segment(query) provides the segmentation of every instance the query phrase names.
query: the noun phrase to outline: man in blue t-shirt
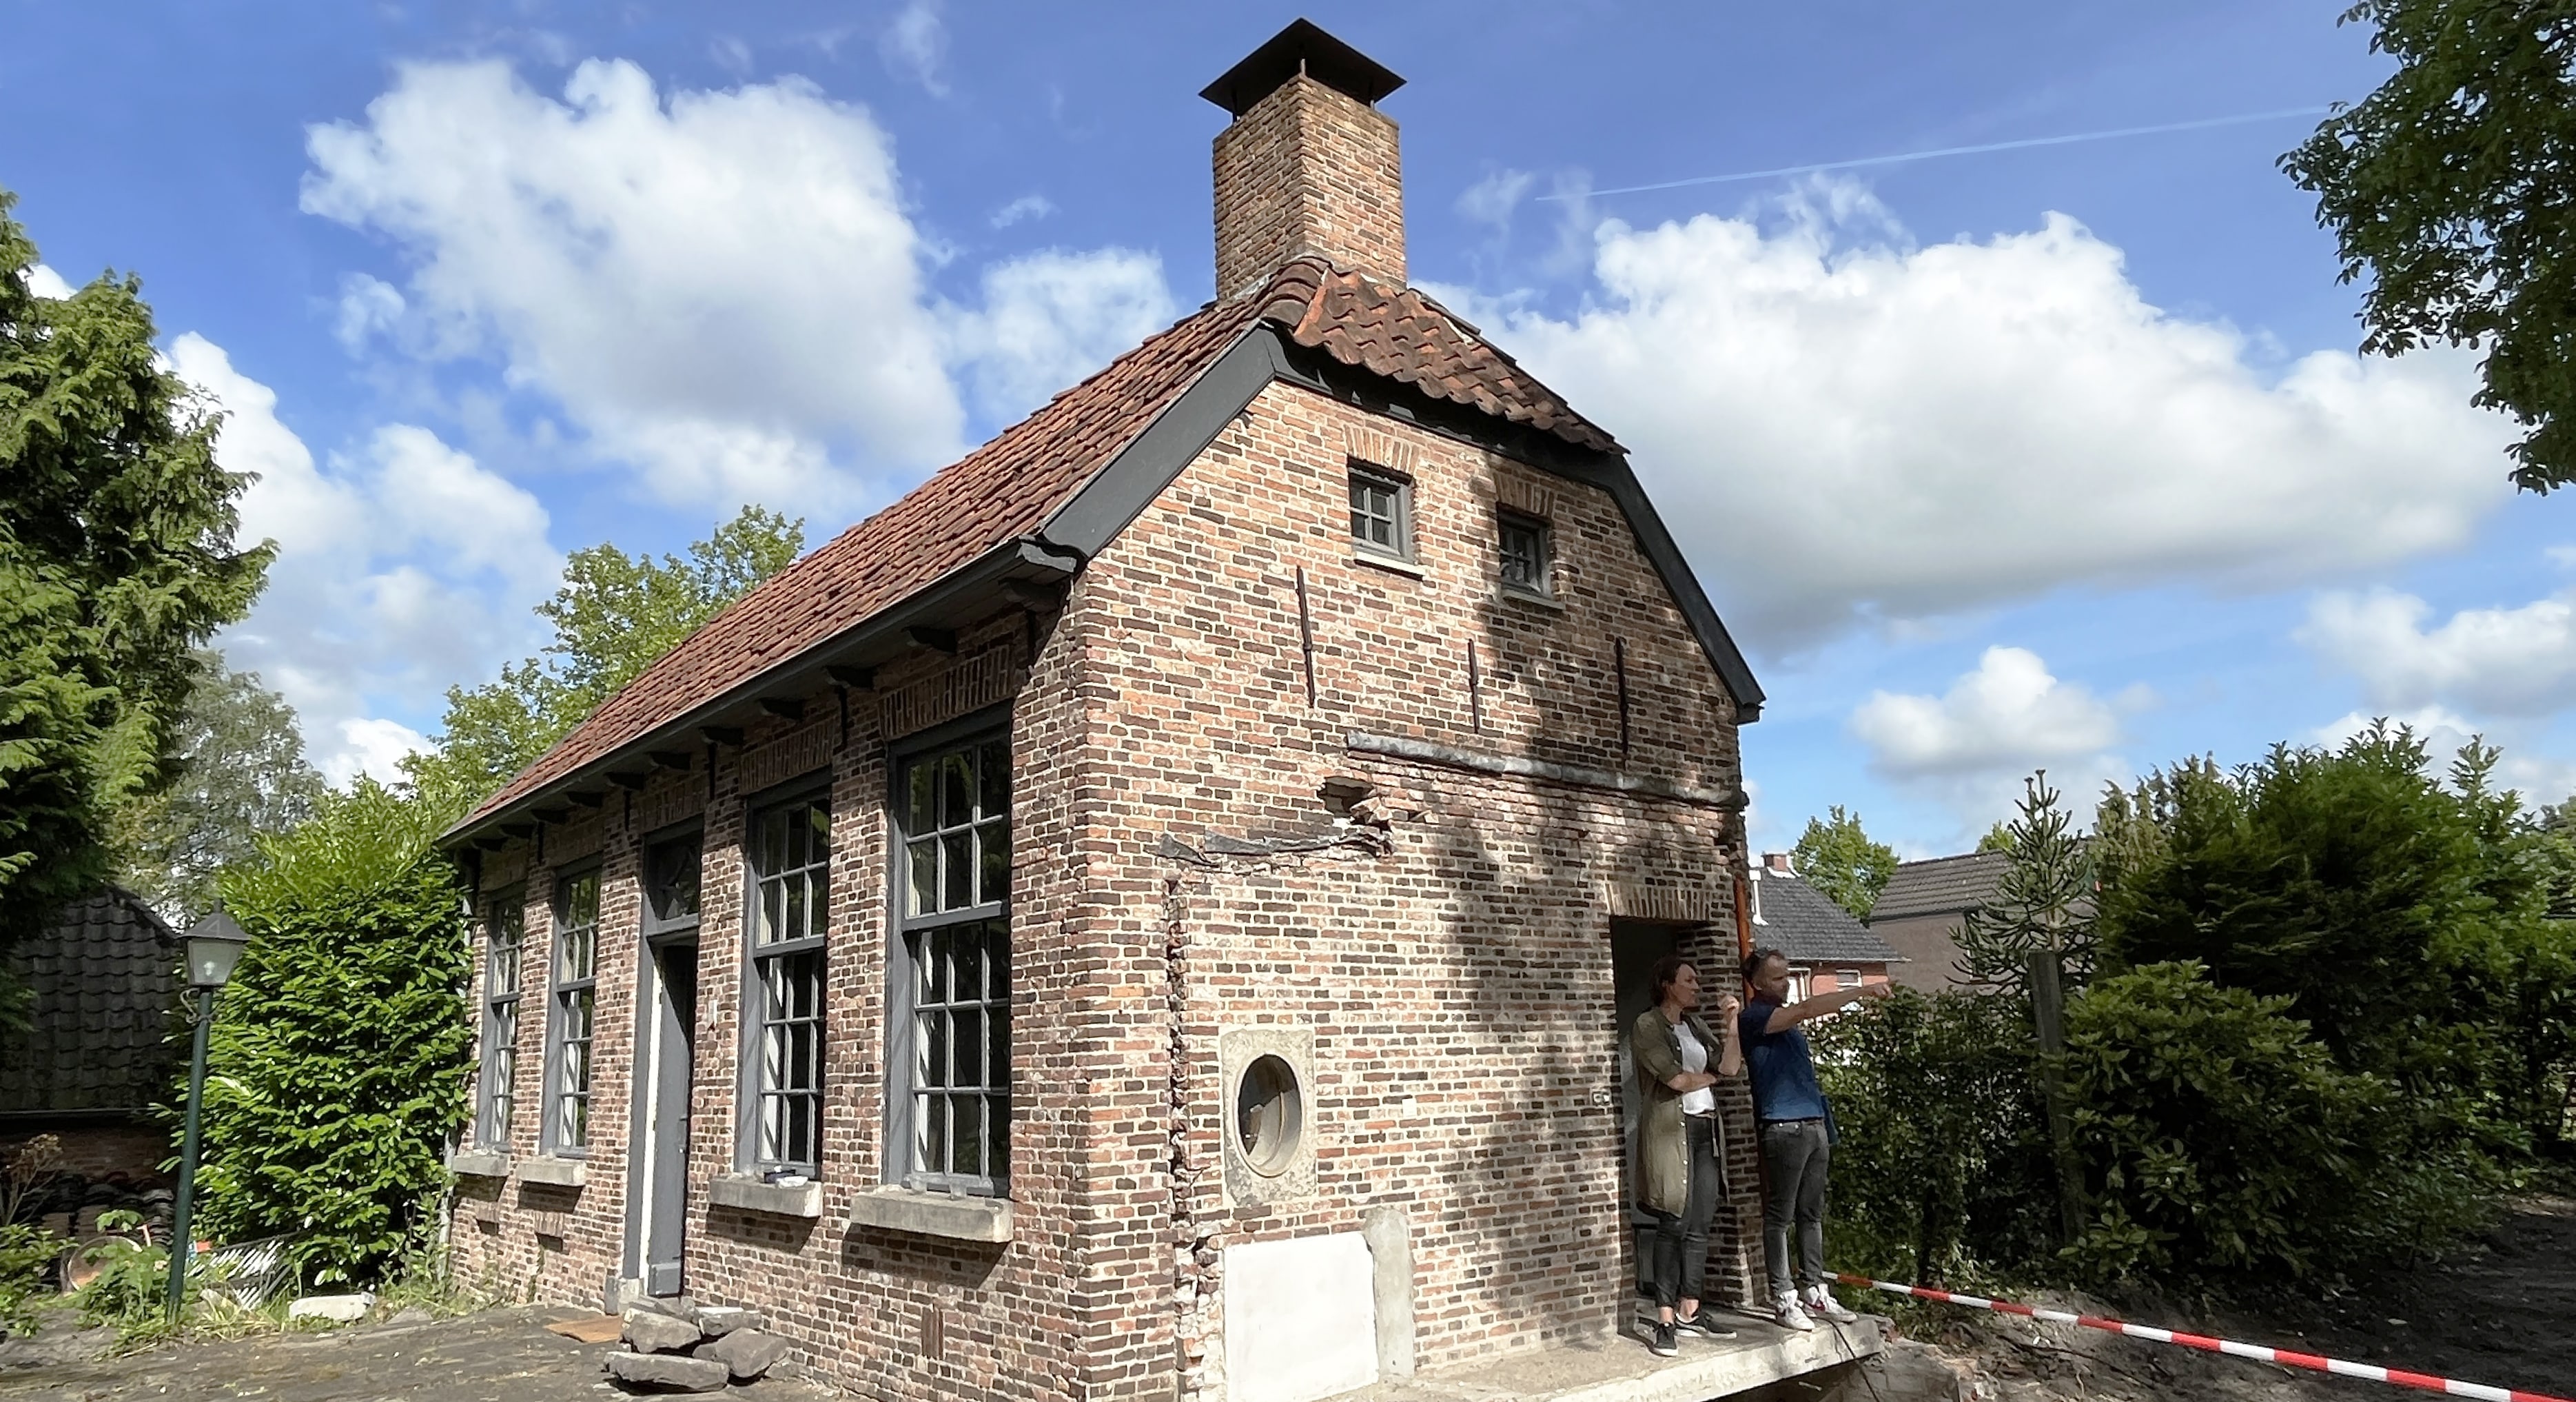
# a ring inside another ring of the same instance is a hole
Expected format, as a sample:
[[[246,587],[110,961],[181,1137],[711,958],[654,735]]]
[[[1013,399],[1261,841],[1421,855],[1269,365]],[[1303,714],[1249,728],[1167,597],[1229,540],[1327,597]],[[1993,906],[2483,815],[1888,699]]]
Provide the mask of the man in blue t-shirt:
[[[1836,1300],[1825,1283],[1822,1228],[1829,1158],[1828,1111],[1801,1023],[1865,999],[1888,996],[1890,987],[1882,982],[1831,990],[1791,1004],[1789,962],[1778,949],[1758,949],[1744,960],[1744,975],[1753,995],[1740,1013],[1740,1042],[1750,1075],[1765,1170],[1764,1247],[1775,1318],[1786,1329],[1812,1330],[1814,1313],[1843,1324],[1858,1318]],[[1798,1272],[1792,1280],[1788,1232],[1794,1220],[1798,1237]]]

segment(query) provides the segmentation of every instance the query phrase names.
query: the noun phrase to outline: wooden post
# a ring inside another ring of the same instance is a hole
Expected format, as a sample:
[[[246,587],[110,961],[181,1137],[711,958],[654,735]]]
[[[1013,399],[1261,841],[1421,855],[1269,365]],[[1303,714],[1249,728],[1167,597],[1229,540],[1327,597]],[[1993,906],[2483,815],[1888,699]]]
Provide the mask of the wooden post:
[[[2062,1071],[2062,1054],[2064,1049],[2062,968],[2057,950],[2032,950],[2028,956],[2033,1013],[2040,1054],[2040,1073],[2058,1182],[2061,1223],[2065,1244],[2072,1244],[2081,1233],[2084,1216],[2081,1173],[2074,1151],[2070,1116]]]

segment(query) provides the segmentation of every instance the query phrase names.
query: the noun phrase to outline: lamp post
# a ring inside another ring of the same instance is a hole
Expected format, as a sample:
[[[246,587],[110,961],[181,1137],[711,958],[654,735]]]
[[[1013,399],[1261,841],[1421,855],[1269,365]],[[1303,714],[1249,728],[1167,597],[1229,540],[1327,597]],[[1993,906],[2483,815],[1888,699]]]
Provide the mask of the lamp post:
[[[201,1113],[210,1031],[217,994],[231,976],[250,938],[220,906],[182,935],[187,983],[195,1023],[189,1089],[185,1116],[180,1175],[169,1247],[167,1312],[174,1325],[183,1312],[185,1282],[193,1247],[190,1224],[195,1176],[199,1158]]]

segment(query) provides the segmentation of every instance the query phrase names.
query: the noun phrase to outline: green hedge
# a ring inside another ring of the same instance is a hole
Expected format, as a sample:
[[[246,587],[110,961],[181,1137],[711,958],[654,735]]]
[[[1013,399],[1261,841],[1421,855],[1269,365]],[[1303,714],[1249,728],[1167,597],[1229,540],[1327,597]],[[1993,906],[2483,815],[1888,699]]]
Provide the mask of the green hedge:
[[[293,835],[266,845],[262,863],[226,872],[222,894],[253,941],[221,1002],[210,1051],[200,1186],[203,1234],[224,1241],[300,1233],[296,1257],[304,1278],[320,1283],[376,1283],[429,1228],[446,1182],[443,1149],[464,1122],[474,1034],[464,999],[468,973],[464,894],[449,863],[429,846],[449,814],[362,778],[347,795],[331,794]]]

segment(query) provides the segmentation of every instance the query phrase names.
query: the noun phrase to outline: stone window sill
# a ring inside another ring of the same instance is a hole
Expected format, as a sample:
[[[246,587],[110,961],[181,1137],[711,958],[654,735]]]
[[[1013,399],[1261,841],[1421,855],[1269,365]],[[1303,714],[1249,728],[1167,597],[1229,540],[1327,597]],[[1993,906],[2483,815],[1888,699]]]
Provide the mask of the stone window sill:
[[[895,1186],[862,1189],[854,1199],[846,1225],[984,1243],[1004,1243],[1013,1239],[1014,1213],[1010,1200],[998,1198],[971,1197],[919,1191]]]
[[[1510,586],[1501,586],[1498,591],[1502,597],[1517,603],[1560,613],[1564,612],[1567,606],[1562,600],[1556,597]]]
[[[517,1175],[521,1182],[568,1188],[582,1188],[586,1183],[586,1164],[584,1160],[550,1156],[543,1156],[524,1161],[517,1165]]]
[[[822,1214],[823,1187],[820,1183],[811,1181],[793,1186],[768,1183],[750,1175],[735,1174],[716,1177],[710,1185],[710,1199],[713,1204],[774,1216],[817,1220]]]
[[[450,1172],[459,1176],[493,1178],[506,1178],[510,1174],[512,1162],[508,1153],[482,1150],[460,1150],[450,1155],[447,1166]]]
[[[1352,557],[1354,562],[1421,580],[1427,579],[1427,569],[1414,561],[1395,556],[1376,553],[1372,551],[1355,549]]]

